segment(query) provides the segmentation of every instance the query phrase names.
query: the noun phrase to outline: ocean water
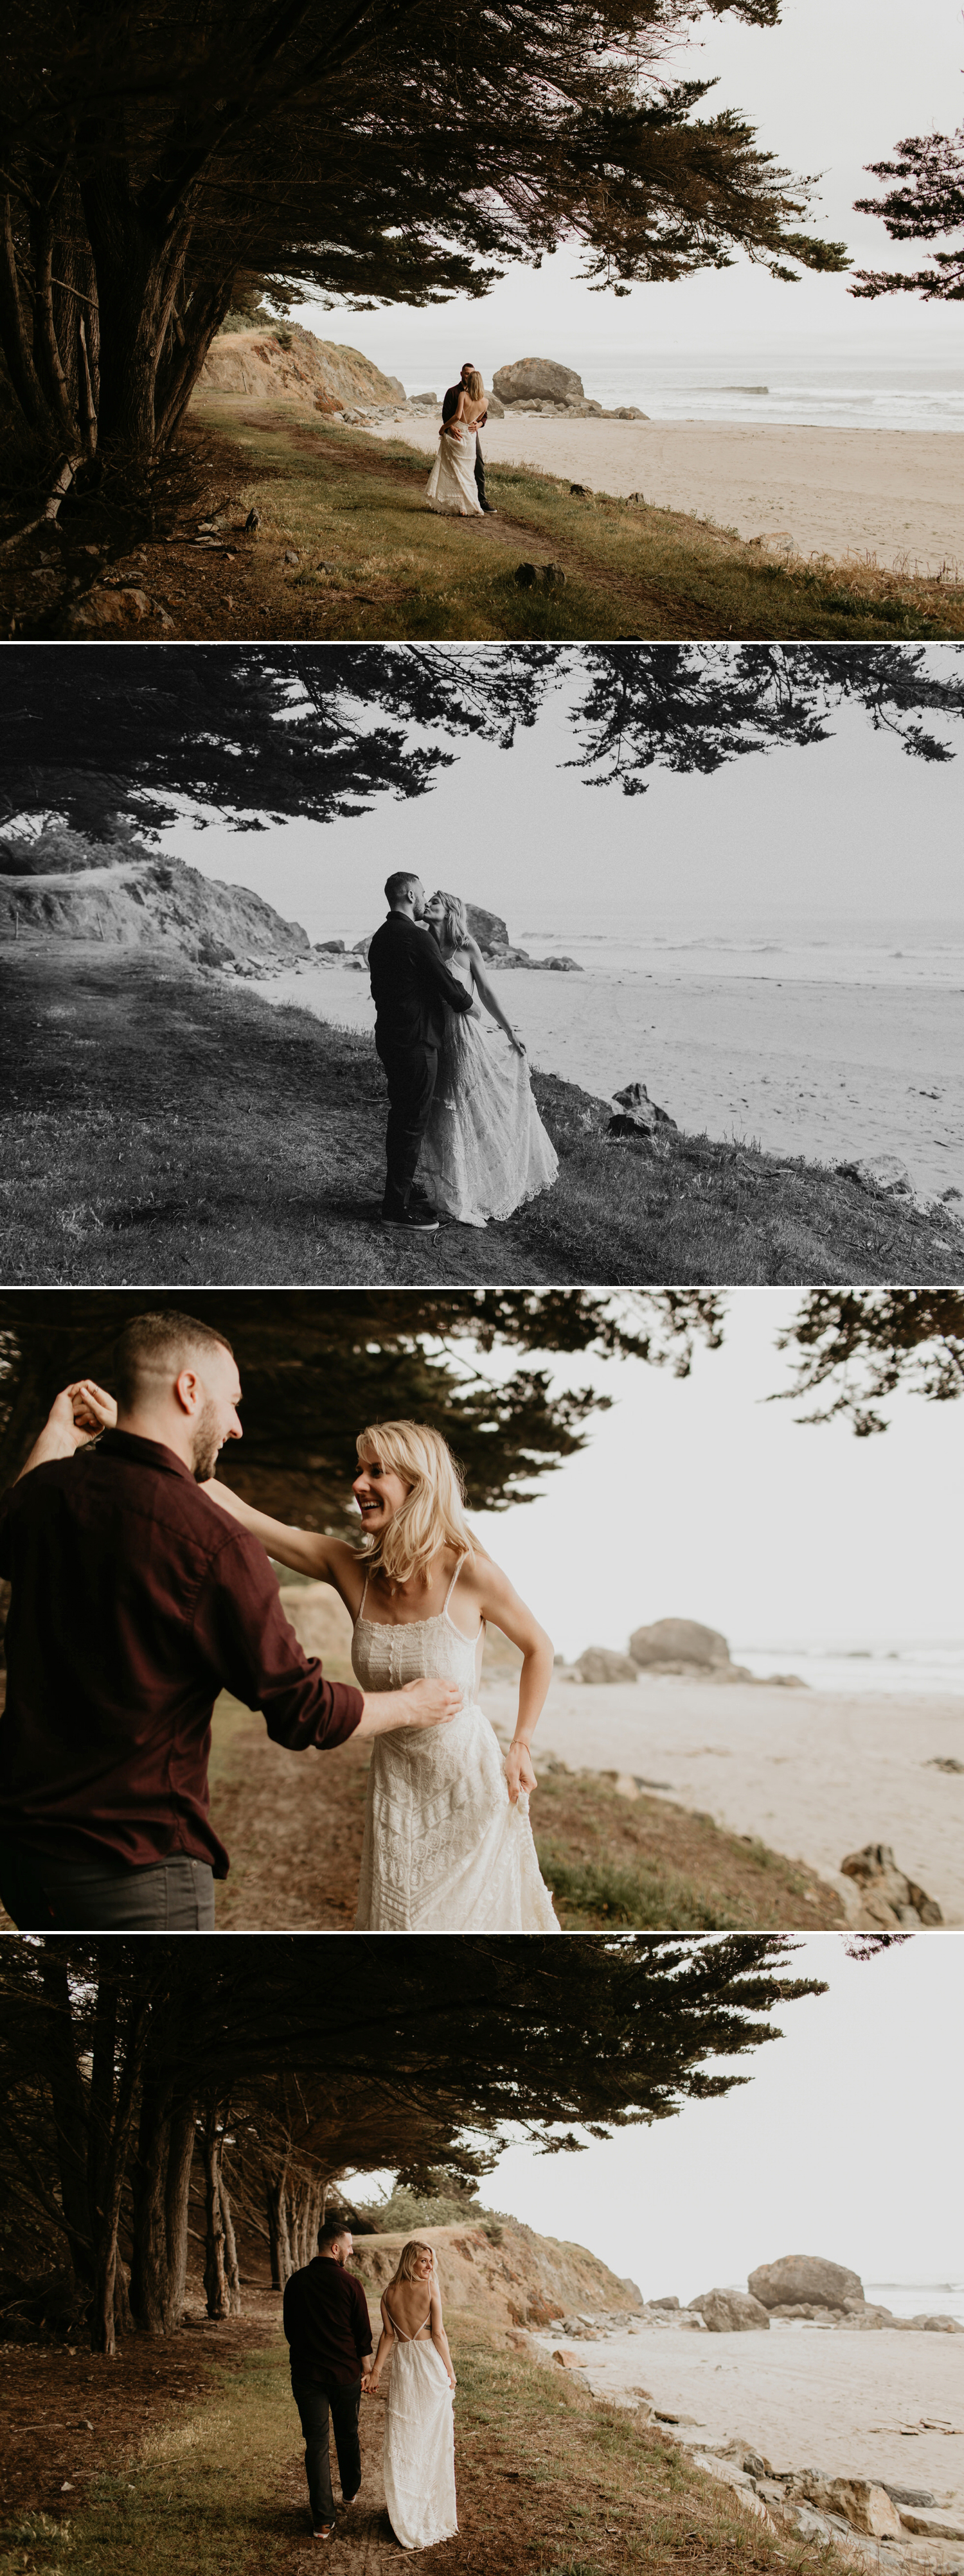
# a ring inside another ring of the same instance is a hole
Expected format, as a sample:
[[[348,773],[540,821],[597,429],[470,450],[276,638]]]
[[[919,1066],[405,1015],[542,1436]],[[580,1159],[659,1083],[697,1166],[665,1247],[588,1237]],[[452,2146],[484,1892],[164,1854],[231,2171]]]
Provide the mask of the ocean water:
[[[582,375],[587,395],[609,408],[633,403],[654,419],[806,426],[810,427],[948,432],[964,432],[964,369],[917,365],[867,367],[840,360],[835,363],[775,362],[772,351],[753,364],[743,356],[710,362],[659,356],[629,357],[617,347],[581,364],[571,356],[567,361]]]
[[[863,2285],[866,2302],[888,2307],[897,2318],[923,2314],[951,2316],[964,2325],[964,2282],[961,2278],[912,2283],[876,2282],[864,2278]]]
[[[951,1696],[964,1698],[964,1640],[935,1644],[925,1641],[864,1643],[797,1641],[764,1646],[731,1642],[732,1661],[744,1665],[759,1679],[776,1672],[792,1672],[816,1691],[909,1696]],[[947,1749],[952,1756],[959,1751],[956,1742]]]

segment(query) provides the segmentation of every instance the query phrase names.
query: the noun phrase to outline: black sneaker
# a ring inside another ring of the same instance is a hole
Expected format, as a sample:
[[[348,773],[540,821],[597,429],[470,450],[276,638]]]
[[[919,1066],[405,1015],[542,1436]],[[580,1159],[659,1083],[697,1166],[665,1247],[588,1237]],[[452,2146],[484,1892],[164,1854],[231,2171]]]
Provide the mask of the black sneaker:
[[[499,515],[497,506],[486,501],[480,505],[484,515]]]
[[[438,1231],[439,1219],[435,1211],[427,1206],[407,1207],[398,1213],[382,1209],[381,1224],[403,1231],[415,1231],[426,1233]]]

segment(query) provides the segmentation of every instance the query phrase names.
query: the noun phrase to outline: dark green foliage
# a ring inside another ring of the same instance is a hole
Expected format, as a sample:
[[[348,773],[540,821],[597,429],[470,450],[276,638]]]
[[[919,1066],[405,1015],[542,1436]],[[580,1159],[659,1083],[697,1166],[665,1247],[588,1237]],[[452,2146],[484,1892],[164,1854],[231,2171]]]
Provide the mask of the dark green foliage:
[[[228,1481],[261,1505],[310,1527],[348,1526],[349,1486],[356,1467],[355,1436],[373,1419],[408,1417],[431,1422],[448,1438],[465,1471],[470,1507],[491,1509],[533,1495],[542,1476],[585,1444],[585,1423],[612,1400],[588,1393],[552,1394],[549,1371],[531,1366],[531,1353],[596,1351],[666,1362],[686,1375],[696,1341],[719,1339],[719,1300],[708,1290],[633,1291],[621,1296],[581,1291],[468,1291],[447,1296],[385,1291],[194,1290],[176,1299],[141,1291],[36,1291],[0,1293],[0,1461],[16,1472],[58,1388],[90,1374],[112,1390],[112,1348],[124,1317],[158,1305],[182,1305],[226,1334],[238,1358],[243,1388],[244,1441],[227,1462]],[[523,1362],[508,1380],[492,1381],[471,1359],[498,1347],[517,1349]]]
[[[794,1349],[799,1355],[794,1383],[787,1400],[796,1401],[827,1387],[831,1401],[798,1418],[818,1423],[844,1415],[861,1438],[886,1429],[880,1401],[902,1386],[940,1403],[955,1400],[964,1393],[964,1291],[958,1288],[817,1290],[810,1291],[790,1332],[780,1337],[779,1347]]]
[[[698,114],[712,83],[663,77],[685,12],[677,0],[504,0],[499,10],[479,10],[472,0],[364,0],[345,17],[337,0],[297,0],[280,11],[258,0],[242,20],[224,4],[187,16],[169,0],[137,0],[130,10],[39,0],[8,39],[3,118],[8,254],[0,279],[0,335],[20,407],[38,440],[91,470],[105,447],[146,462],[172,438],[213,335],[236,297],[238,272],[286,303],[294,282],[364,309],[379,301],[434,304],[457,292],[480,297],[510,261],[537,263],[565,236],[582,242],[591,280],[623,290],[635,278],[671,279],[730,262],[737,249],[787,277],[786,259],[845,266],[843,245],[813,242],[797,228],[808,212],[808,190],[758,147],[753,129],[734,111]],[[779,0],[695,0],[687,13],[775,24]]]
[[[421,796],[453,760],[459,740],[475,736],[511,751],[518,728],[532,729],[551,691],[577,683],[574,763],[589,781],[640,793],[652,768],[709,775],[731,760],[788,744],[811,746],[827,739],[835,707],[860,706],[876,735],[895,735],[911,755],[945,762],[953,753],[922,721],[927,714],[964,714],[964,678],[937,670],[929,648],[885,645],[600,645],[574,648],[534,644],[456,648],[405,644],[221,646],[145,645],[125,657],[122,686],[113,647],[8,647],[0,728],[0,771],[8,816],[56,812],[97,841],[117,832],[119,814],[144,828],[172,818],[174,797],[249,829],[293,816],[321,824],[365,810],[378,795]]]
[[[896,158],[866,166],[874,176],[899,182],[881,198],[856,201],[855,211],[880,215],[891,240],[932,241],[958,232],[964,234],[964,126],[953,133],[908,137],[897,145]],[[917,293],[926,301],[964,299],[964,239],[949,250],[932,252],[932,266],[917,272],[875,272],[856,270],[850,292],[856,297],[872,300],[883,294]]]

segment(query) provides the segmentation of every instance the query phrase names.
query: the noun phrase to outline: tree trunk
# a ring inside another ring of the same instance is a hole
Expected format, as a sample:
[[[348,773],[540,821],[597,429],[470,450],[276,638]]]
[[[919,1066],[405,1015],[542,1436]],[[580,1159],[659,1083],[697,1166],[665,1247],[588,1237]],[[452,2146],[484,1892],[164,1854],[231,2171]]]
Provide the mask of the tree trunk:
[[[133,2253],[131,2271],[131,2305],[137,2325],[151,2334],[165,2334],[177,2330],[183,2307],[188,2241],[188,2199],[196,2126],[194,2098],[185,2098],[172,2108],[168,2083],[163,2076],[145,2079],[134,2181]]]
[[[103,152],[95,172],[82,185],[83,208],[96,271],[100,327],[100,439],[126,449],[143,461],[149,461],[158,442],[157,377],[182,283],[193,231],[194,195],[183,203],[175,220],[154,227],[141,218],[129,182],[115,151],[109,157]]]
[[[268,2181],[266,2192],[272,2287],[277,2290],[283,2290],[293,2269],[287,2206],[287,2159],[279,2172]]]
[[[12,224],[11,201],[9,195],[3,200],[3,226],[0,241],[0,339],[13,386],[28,425],[37,432],[52,433],[53,424],[33,358],[30,330],[20,291]]]
[[[94,2270],[91,2217],[88,2195],[86,2109],[77,2060],[66,1961],[48,1941],[43,1948],[41,1976],[48,2017],[45,2039],[45,2072],[49,2081],[56,2139],[62,2211],[71,2260],[79,2287],[87,2293],[93,2288]]]
[[[223,2137],[216,2109],[210,2107],[206,2115],[202,2146],[205,2186],[205,2254],[204,2281],[207,2298],[207,2316],[213,2320],[223,2320],[230,2312],[230,2298],[225,2269],[225,2236],[221,2199],[221,2163],[223,2151]]]
[[[231,2313],[240,2315],[242,2308],[240,2278],[236,2242],[233,2225],[231,2203],[224,2184],[222,2155],[220,2191],[225,2247],[225,2264]]]

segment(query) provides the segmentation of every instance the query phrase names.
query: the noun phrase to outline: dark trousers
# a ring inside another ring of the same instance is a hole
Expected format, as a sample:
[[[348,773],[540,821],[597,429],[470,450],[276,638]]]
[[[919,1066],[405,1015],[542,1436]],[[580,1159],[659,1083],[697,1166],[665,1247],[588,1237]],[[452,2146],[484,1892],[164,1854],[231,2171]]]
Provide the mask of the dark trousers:
[[[210,1866],[181,1854],[156,1865],[133,1867],[105,1856],[88,1859],[54,1858],[26,1849],[20,1841],[0,1836],[0,1897],[15,1926],[22,1931],[212,1931],[215,1925],[213,1872]]]
[[[350,2501],[362,2484],[358,2422],[362,2379],[346,2384],[329,2377],[323,2380],[306,2379],[292,2371],[291,2384],[305,2443],[305,2464],[313,2526],[333,2523],[335,2515],[330,2462],[329,2421],[334,2434],[343,2501]]]
[[[385,1214],[399,1215],[408,1204],[437,1079],[438,1049],[418,1040],[403,1048],[394,1047],[376,1031],[376,1047],[385,1070],[389,1096],[389,1113],[386,1132],[386,1179],[384,1202]]]
[[[485,479],[485,469],[480,440],[477,432],[476,437],[475,472],[475,480],[480,506],[484,509],[487,505]]]

